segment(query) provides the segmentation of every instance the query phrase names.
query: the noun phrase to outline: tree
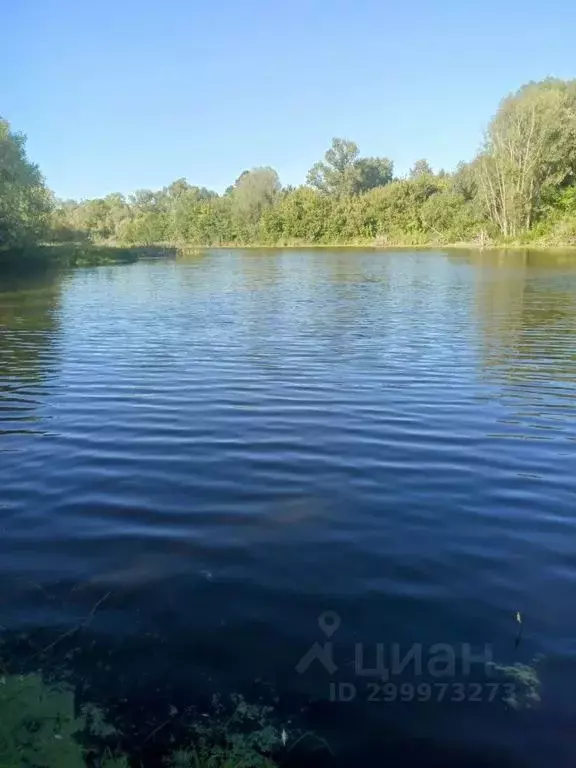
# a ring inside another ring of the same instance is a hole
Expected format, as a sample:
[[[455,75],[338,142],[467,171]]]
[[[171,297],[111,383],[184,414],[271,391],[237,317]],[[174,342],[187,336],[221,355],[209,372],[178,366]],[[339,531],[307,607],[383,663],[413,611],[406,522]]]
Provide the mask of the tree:
[[[264,210],[273,205],[277,198],[281,189],[280,181],[277,172],[269,167],[262,167],[244,171],[236,181],[230,194],[232,201],[233,214],[236,221],[237,235],[240,240],[252,240],[256,233],[255,230]]]
[[[187,240],[190,227],[190,219],[192,212],[198,208],[198,203],[216,198],[216,193],[205,188],[191,185],[184,179],[179,179],[163,190],[163,204],[168,215],[167,236],[178,241]]]
[[[104,199],[107,207],[107,222],[109,237],[118,237],[118,233],[126,223],[132,219],[132,212],[126,200],[122,194],[116,193],[108,194]]]
[[[163,190],[163,194],[172,200],[177,200],[186,195],[192,188],[185,178],[179,178]]]
[[[26,140],[24,134],[12,132],[8,122],[0,118],[0,250],[24,246],[41,238],[47,230],[49,216],[52,206],[52,198],[45,186],[43,178],[37,166],[28,160],[25,149]]]
[[[414,164],[409,173],[409,177],[412,179],[416,179],[422,176],[430,176],[434,175],[433,169],[429,163],[426,159],[418,159]]]
[[[267,242],[273,244],[285,244],[322,242],[326,234],[326,229],[331,218],[332,201],[328,196],[308,187],[301,187],[283,194],[276,204],[264,211],[261,226],[262,235]]]
[[[165,197],[161,192],[157,192],[145,189],[137,190],[130,196],[130,204],[135,210],[141,213],[155,212],[166,206],[163,205]]]
[[[144,211],[139,213],[132,219],[126,221],[121,231],[121,238],[130,244],[151,245],[163,242],[165,238],[167,225],[166,220],[166,215],[158,212]]]
[[[307,177],[308,184],[323,193],[339,197],[344,197],[360,193],[388,184],[393,179],[393,162],[387,158],[381,157],[360,158],[358,146],[354,142],[340,138],[334,138],[330,149],[325,153],[324,162],[317,162],[309,171]]]
[[[573,182],[576,176],[576,81],[549,80],[528,84],[502,102],[488,129],[483,150],[480,154],[478,164],[479,184],[487,215],[505,237],[515,236],[531,227],[538,215],[543,197],[551,187],[560,187]]]
[[[444,191],[431,194],[420,208],[420,217],[423,229],[430,239],[446,243],[451,243],[468,241],[473,238],[478,229],[478,224],[473,205],[467,202],[463,196],[449,191]]]
[[[369,157],[360,159],[356,162],[356,166],[358,173],[358,178],[356,187],[358,192],[364,192],[376,188],[385,186],[393,180],[393,174],[394,164],[390,159],[383,157]]]
[[[307,183],[321,192],[339,196],[351,195],[357,191],[358,175],[357,161],[359,154],[358,146],[354,142],[340,138],[334,138],[330,149],[325,153],[324,162],[317,162],[309,171],[307,177]]]
[[[453,191],[463,196],[468,201],[476,199],[478,195],[478,182],[479,178],[478,167],[478,160],[470,163],[460,162],[452,176],[452,183]]]
[[[347,243],[383,241],[409,243],[444,242],[488,237],[516,237],[526,235],[557,244],[576,241],[576,82],[551,79],[527,85],[504,100],[489,125],[482,148],[472,162],[460,164],[454,173],[434,172],[428,160],[418,159],[405,179],[393,180],[393,162],[385,157],[362,157],[356,142],[336,137],[322,159],[309,170],[306,186],[282,189],[276,170],[266,167],[243,171],[222,196],[180,178],[160,190],[140,190],[127,198],[117,193],[95,200],[59,202],[51,218],[53,239],[72,240],[87,238],[153,243],[166,240],[204,245],[230,243]],[[26,158],[23,135],[12,133],[7,123],[0,120],[0,248],[18,246],[41,238],[52,201],[38,169]]]

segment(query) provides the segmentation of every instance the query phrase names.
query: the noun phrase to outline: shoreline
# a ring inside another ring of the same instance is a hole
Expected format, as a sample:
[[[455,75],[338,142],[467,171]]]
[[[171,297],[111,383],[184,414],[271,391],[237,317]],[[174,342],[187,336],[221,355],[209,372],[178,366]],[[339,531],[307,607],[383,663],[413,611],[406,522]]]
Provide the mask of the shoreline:
[[[378,245],[367,243],[333,244],[304,243],[302,244],[265,245],[260,244],[242,245],[235,244],[211,245],[180,245],[174,246],[180,250],[271,250],[323,249],[338,250],[364,249],[378,251],[405,250],[420,250],[424,251],[448,249],[452,250],[491,251],[572,251],[576,254],[576,244],[554,245],[522,244],[493,244],[481,246],[473,243],[425,244],[398,244]]]
[[[181,253],[208,250],[336,250],[347,250],[396,251],[401,250],[424,251],[461,250],[480,252],[569,252],[576,255],[576,243],[559,245],[525,244],[492,244],[481,246],[477,244],[468,242],[445,244],[432,243],[424,244],[390,244],[384,245],[369,243],[326,244],[312,243],[284,244],[251,244],[247,245],[235,244],[202,245],[180,244],[171,245]],[[164,243],[157,248],[166,247]]]
[[[335,251],[348,251],[363,250],[373,252],[413,251],[424,252],[464,252],[513,254],[524,253],[538,253],[542,254],[576,256],[576,243],[560,245],[493,243],[482,246],[471,242],[411,244],[339,243],[335,244],[305,243],[275,244],[238,244],[198,245],[170,243],[124,245],[111,243],[78,243],[44,244],[18,250],[0,252],[0,273],[17,272],[21,273],[58,268],[89,267],[128,264],[151,259],[176,259],[207,251],[276,251],[280,250]]]

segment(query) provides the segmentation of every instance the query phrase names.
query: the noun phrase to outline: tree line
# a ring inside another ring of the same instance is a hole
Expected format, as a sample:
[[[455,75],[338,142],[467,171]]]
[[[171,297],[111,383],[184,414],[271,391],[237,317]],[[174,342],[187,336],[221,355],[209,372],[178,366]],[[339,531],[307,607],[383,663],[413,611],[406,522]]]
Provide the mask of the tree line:
[[[395,177],[393,161],[386,157],[362,157],[355,142],[336,137],[324,157],[311,168],[302,187],[282,186],[276,170],[266,167],[245,170],[223,194],[190,184],[184,177],[159,191],[142,190],[128,196],[116,193],[97,199],[80,201],[56,201],[47,189],[38,169],[26,159],[23,136],[11,132],[7,122],[0,122],[0,249],[39,240],[111,242],[142,245],[168,242],[193,245],[388,244],[435,244],[463,242],[531,242],[576,244],[576,80],[549,79],[526,85],[504,99],[489,124],[477,155],[469,162],[462,162],[453,172],[435,171],[425,159],[417,161],[407,176]]]

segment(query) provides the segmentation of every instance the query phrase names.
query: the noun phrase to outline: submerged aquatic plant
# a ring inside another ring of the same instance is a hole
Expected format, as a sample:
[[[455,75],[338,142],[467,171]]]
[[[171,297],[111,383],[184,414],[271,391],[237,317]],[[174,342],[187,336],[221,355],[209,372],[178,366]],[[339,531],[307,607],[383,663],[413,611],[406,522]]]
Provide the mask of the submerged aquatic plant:
[[[538,706],[541,701],[541,682],[537,667],[538,658],[530,665],[518,662],[512,665],[503,665],[491,663],[490,667],[493,675],[507,684],[505,694],[502,700],[506,705],[515,710],[532,709]]]
[[[93,705],[84,706],[77,717],[74,690],[70,686],[63,684],[47,684],[38,672],[24,675],[5,675],[0,680],[0,768],[22,768],[26,766],[37,768],[86,768],[86,752],[81,743],[81,736],[92,735],[97,737],[110,736],[113,730],[106,722],[102,711]],[[128,764],[126,758],[116,755],[107,747],[101,756],[100,765],[104,768],[127,768]]]
[[[240,694],[234,694],[230,697],[231,707],[224,705],[218,696],[213,697],[210,713],[204,713],[205,720],[193,720],[188,726],[190,743],[188,747],[175,752],[165,760],[166,768],[273,768],[276,764],[272,756],[277,750],[285,745],[282,735],[286,729],[278,729],[272,722],[273,708],[260,704],[248,703]]]
[[[74,692],[65,686],[47,686],[38,674],[23,675],[9,675],[2,678],[0,689],[0,765],[4,768],[20,768],[27,765],[45,768],[85,768],[83,750],[75,737],[82,729],[82,720],[75,717]]]
[[[62,675],[72,679],[66,670],[58,669],[59,681],[54,670],[45,669],[18,674],[8,668],[0,656],[0,768],[128,768],[130,761],[127,753],[118,749],[121,742],[126,746],[127,738],[107,717],[104,711],[93,702],[77,702],[74,686],[61,680]],[[291,728],[288,736],[289,723],[279,724],[273,707],[259,702],[250,704],[241,694],[232,694],[229,698],[213,697],[207,711],[191,706],[180,712],[172,705],[169,710],[169,718],[150,733],[142,745],[132,744],[140,754],[139,766],[146,766],[149,757],[146,743],[165,727],[176,726],[177,734],[168,734],[162,750],[166,768],[274,768],[278,755],[286,756],[294,743],[299,743],[299,733]],[[42,650],[52,650],[62,637],[70,637],[70,630]],[[159,756],[156,747],[150,756],[153,765],[157,765]],[[84,626],[105,598],[106,594],[93,608]]]
[[[239,749],[233,746],[219,748],[199,746],[199,748],[191,747],[186,750],[178,750],[165,761],[166,768],[274,768],[277,764],[269,758],[244,747]]]
[[[97,765],[101,768],[128,768],[128,757],[110,749],[110,741],[120,737],[118,731],[107,719],[102,709],[92,703],[86,703],[78,708],[73,687],[65,683],[48,683],[39,672],[24,674],[6,674],[0,677],[0,768],[85,768],[89,765]],[[286,748],[287,733],[285,728],[279,729],[273,724],[273,707],[250,703],[236,693],[225,705],[219,697],[214,697],[209,711],[193,718],[185,726],[187,735],[184,746],[165,759],[166,768],[274,768],[273,754]]]

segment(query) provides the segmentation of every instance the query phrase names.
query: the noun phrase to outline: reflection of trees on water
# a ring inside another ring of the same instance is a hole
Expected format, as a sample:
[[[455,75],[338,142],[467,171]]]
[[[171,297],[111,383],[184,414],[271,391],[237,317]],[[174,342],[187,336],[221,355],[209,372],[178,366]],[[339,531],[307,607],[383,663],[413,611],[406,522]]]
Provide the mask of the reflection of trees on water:
[[[482,352],[484,364],[490,369],[499,369],[509,378],[515,380],[535,380],[558,379],[576,382],[576,255],[532,252],[488,252],[469,253],[466,258],[476,269],[476,304],[482,335]]]
[[[29,422],[34,420],[33,412],[37,404],[38,389],[55,369],[56,363],[54,344],[59,325],[58,316],[61,290],[60,279],[52,274],[33,277],[8,279],[4,275],[0,284],[0,435],[29,431]]]

